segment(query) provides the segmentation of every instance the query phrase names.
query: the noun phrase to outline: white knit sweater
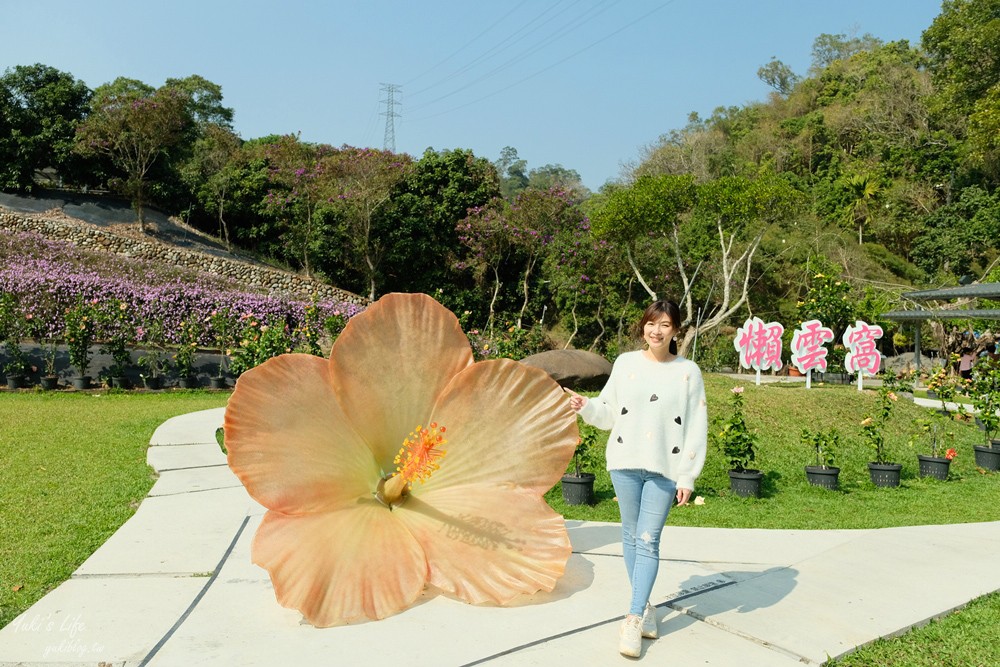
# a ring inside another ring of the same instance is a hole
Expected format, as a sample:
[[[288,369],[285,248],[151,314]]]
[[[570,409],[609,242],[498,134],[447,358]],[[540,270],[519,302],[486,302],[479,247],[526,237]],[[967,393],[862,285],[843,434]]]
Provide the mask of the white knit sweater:
[[[692,489],[705,461],[707,433],[707,412],[702,374],[696,364],[682,357],[664,363],[649,359],[641,350],[621,354],[615,362],[608,382],[598,397],[587,400],[579,413],[586,422],[602,429],[611,429],[606,456],[608,470],[643,470],[658,473],[676,482],[678,488]]]

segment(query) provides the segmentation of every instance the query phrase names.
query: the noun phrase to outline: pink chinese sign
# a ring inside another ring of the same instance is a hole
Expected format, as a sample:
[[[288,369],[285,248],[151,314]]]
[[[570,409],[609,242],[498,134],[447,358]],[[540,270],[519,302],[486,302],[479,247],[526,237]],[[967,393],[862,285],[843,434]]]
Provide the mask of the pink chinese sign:
[[[771,369],[778,370],[782,369],[781,352],[782,343],[781,338],[785,328],[778,322],[765,323],[759,318],[755,317],[746,320],[743,326],[738,329],[734,342],[734,347],[738,351],[741,366],[748,369],[752,368],[757,371],[759,385],[760,371]]]
[[[791,345],[791,362],[804,374],[814,369],[825,372],[827,368],[827,358],[828,350],[824,347],[825,343],[832,341],[835,337],[832,329],[823,326],[819,320],[810,320],[801,324],[799,329],[795,330]]]
[[[823,345],[835,339],[834,333],[831,328],[823,327],[819,320],[810,320],[801,324],[794,332],[791,344],[791,360],[793,364],[802,374],[806,376],[807,388],[811,386],[811,370],[816,369],[822,372],[826,372],[828,351]]]
[[[877,325],[871,325],[858,319],[854,325],[848,327],[842,337],[842,341],[848,351],[845,360],[845,367],[848,372],[854,372],[858,374],[858,386],[861,390],[864,375],[874,376],[880,371],[882,356],[876,346],[878,340],[883,336],[883,329]]]

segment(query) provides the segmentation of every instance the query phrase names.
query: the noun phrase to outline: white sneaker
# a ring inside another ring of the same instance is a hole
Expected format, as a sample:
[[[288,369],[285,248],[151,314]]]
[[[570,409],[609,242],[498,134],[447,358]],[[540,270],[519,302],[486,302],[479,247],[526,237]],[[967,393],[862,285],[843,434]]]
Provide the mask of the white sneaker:
[[[658,638],[658,630],[656,610],[651,604],[647,603],[642,618],[641,633],[642,637],[653,639]]]
[[[640,657],[641,651],[641,628],[642,620],[639,616],[629,614],[625,619],[621,625],[619,651],[622,655],[630,657]]]

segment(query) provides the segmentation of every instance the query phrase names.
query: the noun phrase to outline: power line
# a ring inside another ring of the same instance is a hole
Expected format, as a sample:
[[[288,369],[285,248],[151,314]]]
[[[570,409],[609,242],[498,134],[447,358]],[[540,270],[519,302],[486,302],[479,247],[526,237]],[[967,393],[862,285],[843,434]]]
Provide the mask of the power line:
[[[505,14],[469,40],[443,59],[433,65],[401,85],[407,86],[418,80],[427,74],[433,71],[453,58],[471,45],[479,41],[479,39],[501,23],[508,17],[522,7],[529,0],[522,0]]]
[[[666,7],[676,0],[668,0],[662,4],[618,29],[557,61],[509,85],[474,100],[447,110],[421,117],[414,120],[425,120],[456,111],[486,100],[534,78],[551,69],[604,42]]]
[[[489,48],[484,52],[461,67],[428,85],[412,93],[413,97],[439,85],[450,81],[473,68],[476,64],[509,47],[510,43],[516,43],[522,39],[519,35],[553,11],[566,0],[560,0],[556,3],[548,7],[512,33]],[[539,28],[530,29],[528,34]],[[549,18],[542,25],[553,19]]]
[[[600,8],[595,6],[557,29],[523,51],[473,80],[448,93],[442,95],[432,100],[416,106],[414,110],[423,109],[437,102],[452,96],[474,85],[492,77],[507,69],[513,65],[524,60],[566,36],[586,23],[593,20],[619,2],[619,0]],[[599,9],[594,15],[587,15]]]

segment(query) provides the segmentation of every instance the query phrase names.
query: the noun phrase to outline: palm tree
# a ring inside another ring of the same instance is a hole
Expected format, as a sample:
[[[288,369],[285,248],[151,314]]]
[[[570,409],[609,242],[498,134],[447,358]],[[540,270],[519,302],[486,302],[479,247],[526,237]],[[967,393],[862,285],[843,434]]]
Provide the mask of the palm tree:
[[[881,189],[880,185],[874,177],[868,174],[855,174],[846,179],[845,183],[851,197],[848,207],[849,222],[858,226],[858,233],[859,245],[863,244],[863,228],[870,220],[874,209],[873,204]]]

